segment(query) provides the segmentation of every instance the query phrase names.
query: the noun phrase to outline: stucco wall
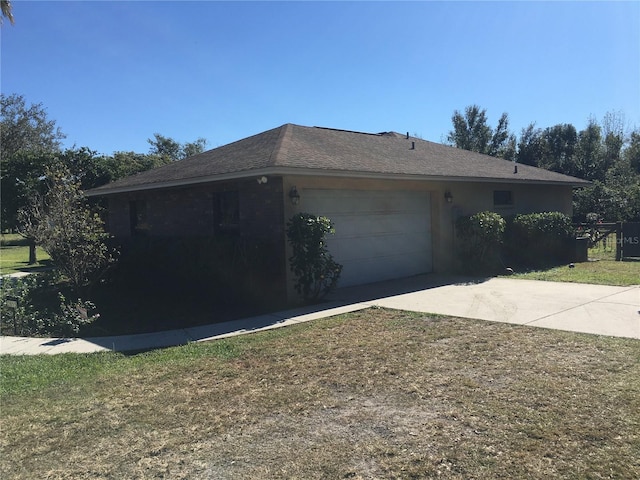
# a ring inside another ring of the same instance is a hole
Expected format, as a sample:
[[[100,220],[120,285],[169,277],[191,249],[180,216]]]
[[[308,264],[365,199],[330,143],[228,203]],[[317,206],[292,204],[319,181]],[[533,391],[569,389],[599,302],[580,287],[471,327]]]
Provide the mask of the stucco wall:
[[[455,222],[458,217],[472,214],[483,211],[495,211],[505,218],[522,213],[529,213],[558,211],[570,216],[572,215],[572,188],[568,186],[561,186],[511,183],[470,183],[442,182],[437,185],[439,198],[443,199],[446,191],[452,193],[453,199],[452,203],[441,202],[440,217],[440,244],[441,248],[437,253],[442,271],[452,270],[454,266],[455,236]],[[513,204],[509,206],[494,206],[493,201],[493,194],[494,190],[507,190],[512,192],[513,198]]]
[[[283,188],[285,220],[291,217],[296,213],[305,211],[304,193],[306,189],[315,189],[319,188],[336,189],[387,190],[426,191],[431,192],[431,204],[433,264],[434,272],[450,272],[454,264],[454,225],[457,218],[462,215],[467,215],[486,210],[495,211],[506,217],[520,213],[559,211],[571,216],[572,212],[572,188],[568,186],[558,186],[512,183],[498,183],[404,180],[361,179],[306,176],[285,176]],[[496,207],[493,203],[493,190],[510,190],[513,195],[513,205]],[[294,185],[298,191],[301,200],[297,206],[292,205],[287,194]],[[450,204],[445,199],[445,192],[450,192],[453,198]],[[291,286],[293,281],[287,268],[288,282]],[[287,259],[290,253],[287,245]]]

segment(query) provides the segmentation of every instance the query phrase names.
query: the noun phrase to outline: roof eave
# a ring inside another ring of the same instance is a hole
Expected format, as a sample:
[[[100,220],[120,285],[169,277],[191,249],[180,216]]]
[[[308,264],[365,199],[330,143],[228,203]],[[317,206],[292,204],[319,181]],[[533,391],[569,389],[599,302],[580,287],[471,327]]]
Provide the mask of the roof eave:
[[[470,182],[493,183],[513,183],[530,184],[553,185],[560,185],[576,187],[583,187],[592,183],[590,182],[578,179],[574,181],[517,178],[515,173],[513,178],[501,177],[452,176],[438,175],[410,174],[383,173],[360,171],[326,170],[294,168],[289,168],[280,168],[277,172],[270,172],[270,174],[340,177],[371,179],[415,180],[424,181]]]
[[[374,172],[286,167],[267,167],[258,169],[170,181],[102,189],[98,188],[85,192],[88,197],[95,197],[134,192],[168,188],[172,188],[265,176],[278,175],[315,176],[368,179],[407,180],[453,182],[466,183],[470,182],[489,183],[509,183],[570,186],[575,188],[587,186],[590,182],[577,179],[573,181],[537,179],[517,178],[515,173],[513,177],[498,177],[452,176],[416,174],[382,173]]]

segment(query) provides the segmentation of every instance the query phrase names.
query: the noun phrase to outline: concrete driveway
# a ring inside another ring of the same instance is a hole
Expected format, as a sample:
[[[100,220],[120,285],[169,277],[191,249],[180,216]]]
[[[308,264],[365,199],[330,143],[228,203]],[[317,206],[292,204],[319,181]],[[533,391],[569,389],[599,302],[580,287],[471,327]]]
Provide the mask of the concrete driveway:
[[[0,337],[0,354],[53,354],[69,352],[83,353],[109,350],[120,351],[137,351],[183,344],[196,341],[205,341],[300,323],[376,306],[419,312],[423,312],[602,335],[640,339],[640,285],[623,287],[536,281],[505,278],[473,279],[432,275],[421,275],[414,277],[354,287],[339,289],[324,302],[317,305],[218,324],[147,334],[77,339]]]
[[[374,303],[383,307],[421,312],[427,312],[459,317],[470,318],[610,336],[640,338],[640,285],[623,287],[513,279],[499,277],[484,281],[460,280],[424,288],[378,299]],[[420,285],[419,279],[415,279],[416,287]]]

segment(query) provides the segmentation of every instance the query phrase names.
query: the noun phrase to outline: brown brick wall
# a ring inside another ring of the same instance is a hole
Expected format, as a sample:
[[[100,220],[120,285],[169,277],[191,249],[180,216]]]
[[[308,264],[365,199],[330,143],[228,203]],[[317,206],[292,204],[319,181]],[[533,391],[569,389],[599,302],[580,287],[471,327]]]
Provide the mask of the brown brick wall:
[[[240,223],[242,236],[250,238],[278,239],[284,241],[284,214],[282,184],[282,178],[272,178],[265,184],[258,184],[256,180],[246,181],[239,184],[240,200]]]
[[[266,184],[259,184],[254,179],[242,181],[172,189],[163,189],[109,196],[108,230],[116,237],[131,237],[129,205],[131,201],[146,202],[146,222],[149,234],[153,236],[205,236],[214,234],[214,205],[213,198],[216,191],[235,190],[239,191],[240,236],[250,238],[259,237],[265,239],[283,239],[284,222],[282,184],[282,178],[270,178]]]
[[[282,177],[270,177],[266,183],[258,183],[255,178],[244,180],[180,188],[152,190],[109,196],[107,226],[111,234],[121,241],[131,238],[130,202],[144,202],[146,215],[144,230],[150,237],[202,237],[223,235],[216,232],[214,199],[216,192],[229,191],[238,191],[239,214],[239,229],[237,233],[241,252],[247,259],[254,259],[253,264],[258,271],[251,273],[253,284],[263,285],[264,290],[278,296],[285,296],[285,229]]]

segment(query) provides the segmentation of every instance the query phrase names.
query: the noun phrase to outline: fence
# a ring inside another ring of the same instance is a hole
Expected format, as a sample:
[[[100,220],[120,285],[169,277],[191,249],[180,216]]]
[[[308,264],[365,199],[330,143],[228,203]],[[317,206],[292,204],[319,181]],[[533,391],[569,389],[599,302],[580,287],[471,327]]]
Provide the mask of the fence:
[[[613,223],[585,223],[577,225],[578,231],[582,231],[589,240],[590,247],[602,241],[606,242],[609,235],[616,233],[616,260],[619,261],[625,258],[640,258],[640,223],[632,222],[617,222]]]

